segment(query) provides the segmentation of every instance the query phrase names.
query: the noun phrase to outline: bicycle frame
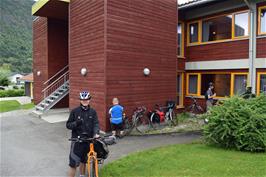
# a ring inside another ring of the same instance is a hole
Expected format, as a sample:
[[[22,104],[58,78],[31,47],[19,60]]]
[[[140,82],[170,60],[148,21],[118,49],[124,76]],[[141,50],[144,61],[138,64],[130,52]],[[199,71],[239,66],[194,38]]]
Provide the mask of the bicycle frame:
[[[94,150],[94,144],[92,143],[90,143],[90,150],[88,154],[88,162],[87,160],[88,168],[88,176],[90,177],[98,177],[98,163],[97,154]],[[95,170],[95,176],[94,175],[92,170]],[[93,163],[94,163],[95,166],[93,166],[92,162]],[[95,169],[91,169],[91,167],[95,167],[93,168]]]

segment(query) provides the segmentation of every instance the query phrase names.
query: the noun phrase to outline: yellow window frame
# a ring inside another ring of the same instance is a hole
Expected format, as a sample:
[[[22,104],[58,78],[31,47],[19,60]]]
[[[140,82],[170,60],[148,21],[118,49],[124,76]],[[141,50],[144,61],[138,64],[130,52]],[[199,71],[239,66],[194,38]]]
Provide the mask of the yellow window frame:
[[[260,93],[260,83],[261,75],[266,75],[266,72],[257,72],[257,95],[261,94]]]
[[[262,10],[265,9],[266,9],[266,6],[262,6],[258,8],[258,35],[265,35],[266,33],[266,32],[261,32],[261,20],[260,15]]]
[[[203,18],[199,20],[192,21],[188,23],[187,24],[187,46],[201,45],[206,44],[216,43],[223,42],[238,40],[243,39],[248,39],[249,35],[245,36],[235,37],[235,28],[234,30],[235,16],[237,14],[239,14],[247,12],[250,13],[250,11],[248,10],[241,10],[243,11],[238,11],[233,13],[229,13],[218,15],[211,17],[207,18]],[[231,35],[231,38],[229,39],[218,40],[214,41],[202,42],[202,25],[203,21],[212,19],[223,16],[227,16],[228,15],[232,15]],[[198,42],[196,42],[190,43],[190,30],[189,25],[194,23],[198,23],[199,30],[197,31],[199,32],[198,37]],[[250,25],[250,16],[249,14],[248,25],[249,27]],[[249,30],[248,28],[248,32],[249,34]]]
[[[185,107],[184,106],[184,100],[183,102],[184,98],[184,73],[177,72],[179,73],[176,74],[182,76],[180,77],[181,79],[181,95],[180,93],[176,93],[178,94],[176,95],[181,97],[179,101],[181,103],[178,105],[176,105],[176,109],[181,108]]]
[[[184,22],[179,21],[177,25],[180,24],[181,24],[181,30],[182,34],[181,32],[182,39],[181,44],[182,42],[181,51],[181,55],[177,55],[178,57],[183,58],[184,58],[184,51],[185,39],[184,35],[185,37],[185,33]],[[177,35],[178,37],[178,33],[177,31]]]
[[[234,94],[235,80],[235,76],[238,75],[246,75],[247,77],[247,84],[248,82],[248,78],[249,80],[248,76],[248,72],[240,72],[236,73],[231,73],[231,77],[230,92],[230,93],[231,98]]]
[[[187,73],[186,76],[186,95],[197,96],[202,96],[200,95],[201,91],[201,74],[199,73]],[[197,91],[196,95],[195,93],[189,93],[189,77],[192,75],[196,75],[197,77]]]

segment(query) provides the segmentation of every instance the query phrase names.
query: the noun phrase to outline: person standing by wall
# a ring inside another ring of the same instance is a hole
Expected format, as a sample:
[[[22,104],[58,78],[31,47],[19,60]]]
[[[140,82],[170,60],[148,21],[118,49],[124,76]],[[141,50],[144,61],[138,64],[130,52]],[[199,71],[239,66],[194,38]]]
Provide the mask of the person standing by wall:
[[[91,96],[89,92],[85,91],[80,93],[80,106],[72,110],[69,117],[68,121],[66,123],[66,127],[71,130],[72,130],[72,138],[77,138],[78,136],[82,137],[85,136],[89,138],[95,137],[99,137],[99,124],[98,117],[96,111],[92,108],[90,106],[90,101],[92,97]],[[80,177],[85,177],[85,168],[87,160],[87,154],[89,151],[90,146],[88,142],[72,142],[71,145],[69,159],[69,167],[70,165],[69,173],[69,177],[74,177],[76,172],[76,167],[80,166]]]
[[[112,132],[113,136],[120,136],[120,138],[123,134],[123,108],[120,104],[119,106],[119,102],[118,98],[113,98],[112,102],[113,104],[114,105],[110,108],[109,113],[111,116],[110,120]],[[119,131],[119,134],[116,133]]]

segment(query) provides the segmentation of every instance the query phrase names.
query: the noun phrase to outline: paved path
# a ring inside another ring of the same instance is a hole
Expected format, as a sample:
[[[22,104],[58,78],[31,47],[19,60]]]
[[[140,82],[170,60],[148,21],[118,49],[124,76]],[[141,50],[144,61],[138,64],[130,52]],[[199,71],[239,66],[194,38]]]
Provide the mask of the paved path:
[[[49,177],[56,176],[66,176],[68,168],[68,157],[70,144],[67,140],[70,135],[70,131],[65,128],[65,122],[51,124],[41,119],[36,118],[29,115],[25,112],[23,113],[19,112],[19,114],[14,114],[11,116],[1,116],[0,120],[1,126],[1,165],[0,176],[45,176]],[[126,137],[118,141],[117,145],[109,146],[110,154],[105,164],[134,152],[165,145],[190,142],[200,137],[200,134],[180,134],[176,135],[162,135],[138,137]]]

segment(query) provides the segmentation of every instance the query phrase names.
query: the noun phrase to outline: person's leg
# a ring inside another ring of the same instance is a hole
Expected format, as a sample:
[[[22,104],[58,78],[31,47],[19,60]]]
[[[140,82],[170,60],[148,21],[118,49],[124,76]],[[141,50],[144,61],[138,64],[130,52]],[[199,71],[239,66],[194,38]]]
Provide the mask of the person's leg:
[[[80,163],[80,175],[83,176],[81,175],[85,176],[85,170],[86,164],[84,163]]]
[[[116,136],[116,125],[111,123],[111,128],[113,137],[114,136]]]
[[[76,172],[76,168],[74,167],[70,167],[68,175],[70,177],[75,177]]]

